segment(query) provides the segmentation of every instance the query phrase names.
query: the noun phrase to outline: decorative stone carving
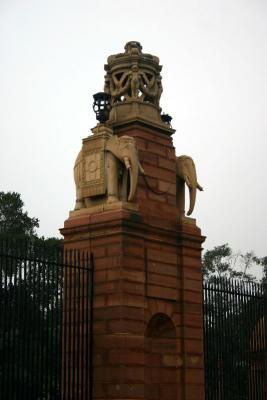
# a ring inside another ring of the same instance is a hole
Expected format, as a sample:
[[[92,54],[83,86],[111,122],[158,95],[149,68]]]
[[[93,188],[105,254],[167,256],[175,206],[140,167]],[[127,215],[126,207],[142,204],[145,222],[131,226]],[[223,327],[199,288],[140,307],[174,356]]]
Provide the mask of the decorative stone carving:
[[[138,174],[144,172],[139,162],[137,149],[135,139],[128,136],[119,137],[111,134],[111,129],[100,125],[93,130],[95,135],[84,140],[82,149],[79,153],[76,160],[74,168],[74,177],[76,188],[76,201],[75,210],[77,210],[101,204],[122,201],[127,202],[132,202],[136,191]]]
[[[125,49],[125,53],[121,53],[114,55],[108,56],[108,62],[105,66],[106,75],[105,76],[104,91],[111,96],[111,107],[110,120],[115,123],[132,115],[142,117],[149,120],[153,120],[157,123],[163,124],[160,117],[161,110],[160,105],[160,100],[163,90],[162,83],[162,79],[160,74],[162,67],[159,63],[159,58],[148,54],[142,53],[142,48],[139,42],[131,41],[126,44]],[[138,109],[132,105],[133,101],[139,103]]]
[[[196,197],[196,189],[202,191],[203,189],[197,181],[197,177],[196,170],[194,162],[192,158],[186,155],[181,155],[183,156],[176,157],[176,165],[177,187],[177,205],[183,216],[185,213],[185,182],[189,189],[189,200],[190,198],[189,209],[186,215],[191,215],[194,209]]]

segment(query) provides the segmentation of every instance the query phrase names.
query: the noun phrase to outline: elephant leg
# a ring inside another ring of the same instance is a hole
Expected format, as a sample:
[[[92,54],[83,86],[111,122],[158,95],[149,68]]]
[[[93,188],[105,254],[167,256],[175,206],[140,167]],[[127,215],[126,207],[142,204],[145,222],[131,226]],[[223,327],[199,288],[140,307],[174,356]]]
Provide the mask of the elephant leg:
[[[76,193],[76,197],[75,210],[78,210],[84,207],[84,202],[82,198],[81,190],[77,190]]]
[[[107,152],[107,193],[108,195],[107,202],[110,203],[118,201],[118,170],[117,161],[113,154],[111,152]]]

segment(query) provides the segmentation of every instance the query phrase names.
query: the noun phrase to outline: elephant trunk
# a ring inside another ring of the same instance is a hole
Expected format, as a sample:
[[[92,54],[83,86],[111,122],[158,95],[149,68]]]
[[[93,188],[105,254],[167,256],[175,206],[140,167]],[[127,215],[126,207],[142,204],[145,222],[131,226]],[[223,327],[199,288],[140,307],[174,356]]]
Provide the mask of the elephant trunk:
[[[137,162],[132,162],[130,168],[129,167],[130,182],[130,186],[128,198],[128,201],[132,201],[136,192],[136,190],[138,178],[138,160],[136,160]]]

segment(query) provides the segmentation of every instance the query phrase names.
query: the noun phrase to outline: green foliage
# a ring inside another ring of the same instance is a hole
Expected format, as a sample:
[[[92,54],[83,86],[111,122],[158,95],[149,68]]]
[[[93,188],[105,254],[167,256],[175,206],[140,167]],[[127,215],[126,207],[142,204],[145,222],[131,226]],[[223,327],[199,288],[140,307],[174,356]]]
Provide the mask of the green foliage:
[[[20,194],[16,192],[0,192],[0,231],[1,251],[2,253],[11,255],[15,250],[18,254],[26,247],[29,254],[29,250],[30,252],[29,256],[35,257],[35,255],[40,254],[51,259],[58,253],[58,251],[63,249],[63,240],[55,237],[48,238],[40,237],[37,234],[36,230],[39,226],[39,222],[38,218],[32,217],[29,216],[27,211],[23,210],[24,204]],[[16,274],[17,271],[20,266],[19,262],[17,263],[16,268],[8,263],[6,259],[3,259],[1,263],[1,268],[9,277]]]
[[[203,257],[203,269],[204,277],[209,277],[213,274],[217,275],[220,277],[226,273],[231,271],[230,258],[232,251],[228,244],[224,244],[220,246],[215,246],[214,249],[206,251]]]
[[[203,256],[203,277],[205,281],[212,282],[219,278],[236,278],[245,281],[254,282],[259,279],[250,270],[255,269],[259,266],[265,280],[267,275],[267,257],[259,258],[252,251],[244,253],[238,252],[233,252],[228,243],[219,246],[216,246],[212,249],[205,252]]]
[[[32,217],[34,218],[29,217],[27,212],[23,210],[24,204],[19,193],[13,192],[0,192],[0,237],[19,237],[32,236],[36,235],[35,229],[39,227],[39,219]]]

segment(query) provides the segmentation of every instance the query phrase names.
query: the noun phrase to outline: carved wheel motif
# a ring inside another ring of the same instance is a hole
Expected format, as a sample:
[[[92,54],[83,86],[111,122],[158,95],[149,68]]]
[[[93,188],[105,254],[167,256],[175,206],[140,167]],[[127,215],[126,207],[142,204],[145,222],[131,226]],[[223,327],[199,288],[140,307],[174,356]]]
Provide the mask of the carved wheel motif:
[[[104,194],[106,190],[105,177],[104,170],[105,172],[104,157],[104,152],[101,148],[88,152],[84,153],[83,166],[83,170],[82,189],[85,196],[91,196],[100,195]]]

